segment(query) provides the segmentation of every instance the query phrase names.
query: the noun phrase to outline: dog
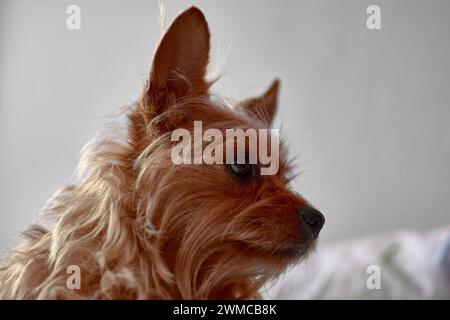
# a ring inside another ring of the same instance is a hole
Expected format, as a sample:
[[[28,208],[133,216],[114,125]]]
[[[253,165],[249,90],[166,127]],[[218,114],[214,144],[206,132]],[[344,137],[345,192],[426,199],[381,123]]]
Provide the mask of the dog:
[[[210,47],[210,33],[206,19],[198,8],[191,7],[176,17],[159,43],[145,87],[138,101],[129,107],[125,133],[101,137],[88,144],[83,151],[78,170],[79,180],[55,193],[39,214],[51,221],[50,226],[41,223],[33,225],[25,232],[26,241],[15,249],[0,265],[0,299],[256,299],[263,284],[275,278],[291,265],[304,259],[316,246],[318,235],[325,221],[323,215],[289,187],[293,172],[283,143],[280,147],[278,171],[271,175],[260,175],[259,163],[240,162],[217,164],[173,164],[171,152],[176,144],[172,136],[174,130],[182,128],[192,133],[194,121],[201,121],[205,128],[215,128],[220,131],[232,128],[257,129],[270,128],[276,111],[279,81],[275,81],[265,93],[230,106],[212,97],[209,90],[213,82],[206,79]],[[80,279],[72,283],[68,279],[77,274]]]

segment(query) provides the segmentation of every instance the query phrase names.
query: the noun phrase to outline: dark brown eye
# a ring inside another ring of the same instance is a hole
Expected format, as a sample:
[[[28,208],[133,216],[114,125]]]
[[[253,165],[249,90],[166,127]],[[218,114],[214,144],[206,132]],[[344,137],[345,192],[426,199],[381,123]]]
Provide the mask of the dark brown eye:
[[[227,165],[230,171],[235,175],[239,177],[248,177],[253,176],[257,174],[257,168],[256,164],[243,163],[243,164],[236,163],[232,163]]]

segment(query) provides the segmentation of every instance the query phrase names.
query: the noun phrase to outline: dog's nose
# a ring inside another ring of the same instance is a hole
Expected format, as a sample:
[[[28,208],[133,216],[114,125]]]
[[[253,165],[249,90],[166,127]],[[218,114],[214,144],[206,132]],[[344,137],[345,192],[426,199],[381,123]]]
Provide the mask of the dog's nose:
[[[303,207],[298,209],[298,213],[300,217],[302,224],[303,225],[307,227],[305,228],[301,228],[305,231],[308,230],[312,235],[313,239],[317,238],[325,222],[325,219],[323,215],[317,210],[311,207]]]

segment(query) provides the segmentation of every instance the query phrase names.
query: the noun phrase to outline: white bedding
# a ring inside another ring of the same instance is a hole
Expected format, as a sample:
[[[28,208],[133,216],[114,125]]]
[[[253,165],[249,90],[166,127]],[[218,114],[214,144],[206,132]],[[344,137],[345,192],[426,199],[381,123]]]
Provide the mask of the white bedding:
[[[264,298],[269,299],[450,299],[450,226],[424,235],[412,232],[397,232],[385,235],[343,243],[319,246],[317,252],[312,254],[309,259],[290,270],[272,285],[267,286],[263,293]],[[366,282],[369,277],[374,274],[372,270],[367,268],[372,265],[379,266],[380,274],[380,289],[375,288],[369,289]]]

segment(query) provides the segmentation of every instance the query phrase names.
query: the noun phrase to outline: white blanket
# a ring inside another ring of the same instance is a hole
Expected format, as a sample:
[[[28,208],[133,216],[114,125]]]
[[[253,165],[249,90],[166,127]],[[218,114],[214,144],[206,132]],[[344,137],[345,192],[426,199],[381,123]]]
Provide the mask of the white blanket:
[[[450,226],[425,235],[411,232],[398,232],[366,239],[331,245],[319,246],[317,252],[312,254],[308,260],[288,271],[273,284],[268,286],[262,293],[266,299],[450,299]],[[378,284],[376,278],[379,274],[379,280]]]

